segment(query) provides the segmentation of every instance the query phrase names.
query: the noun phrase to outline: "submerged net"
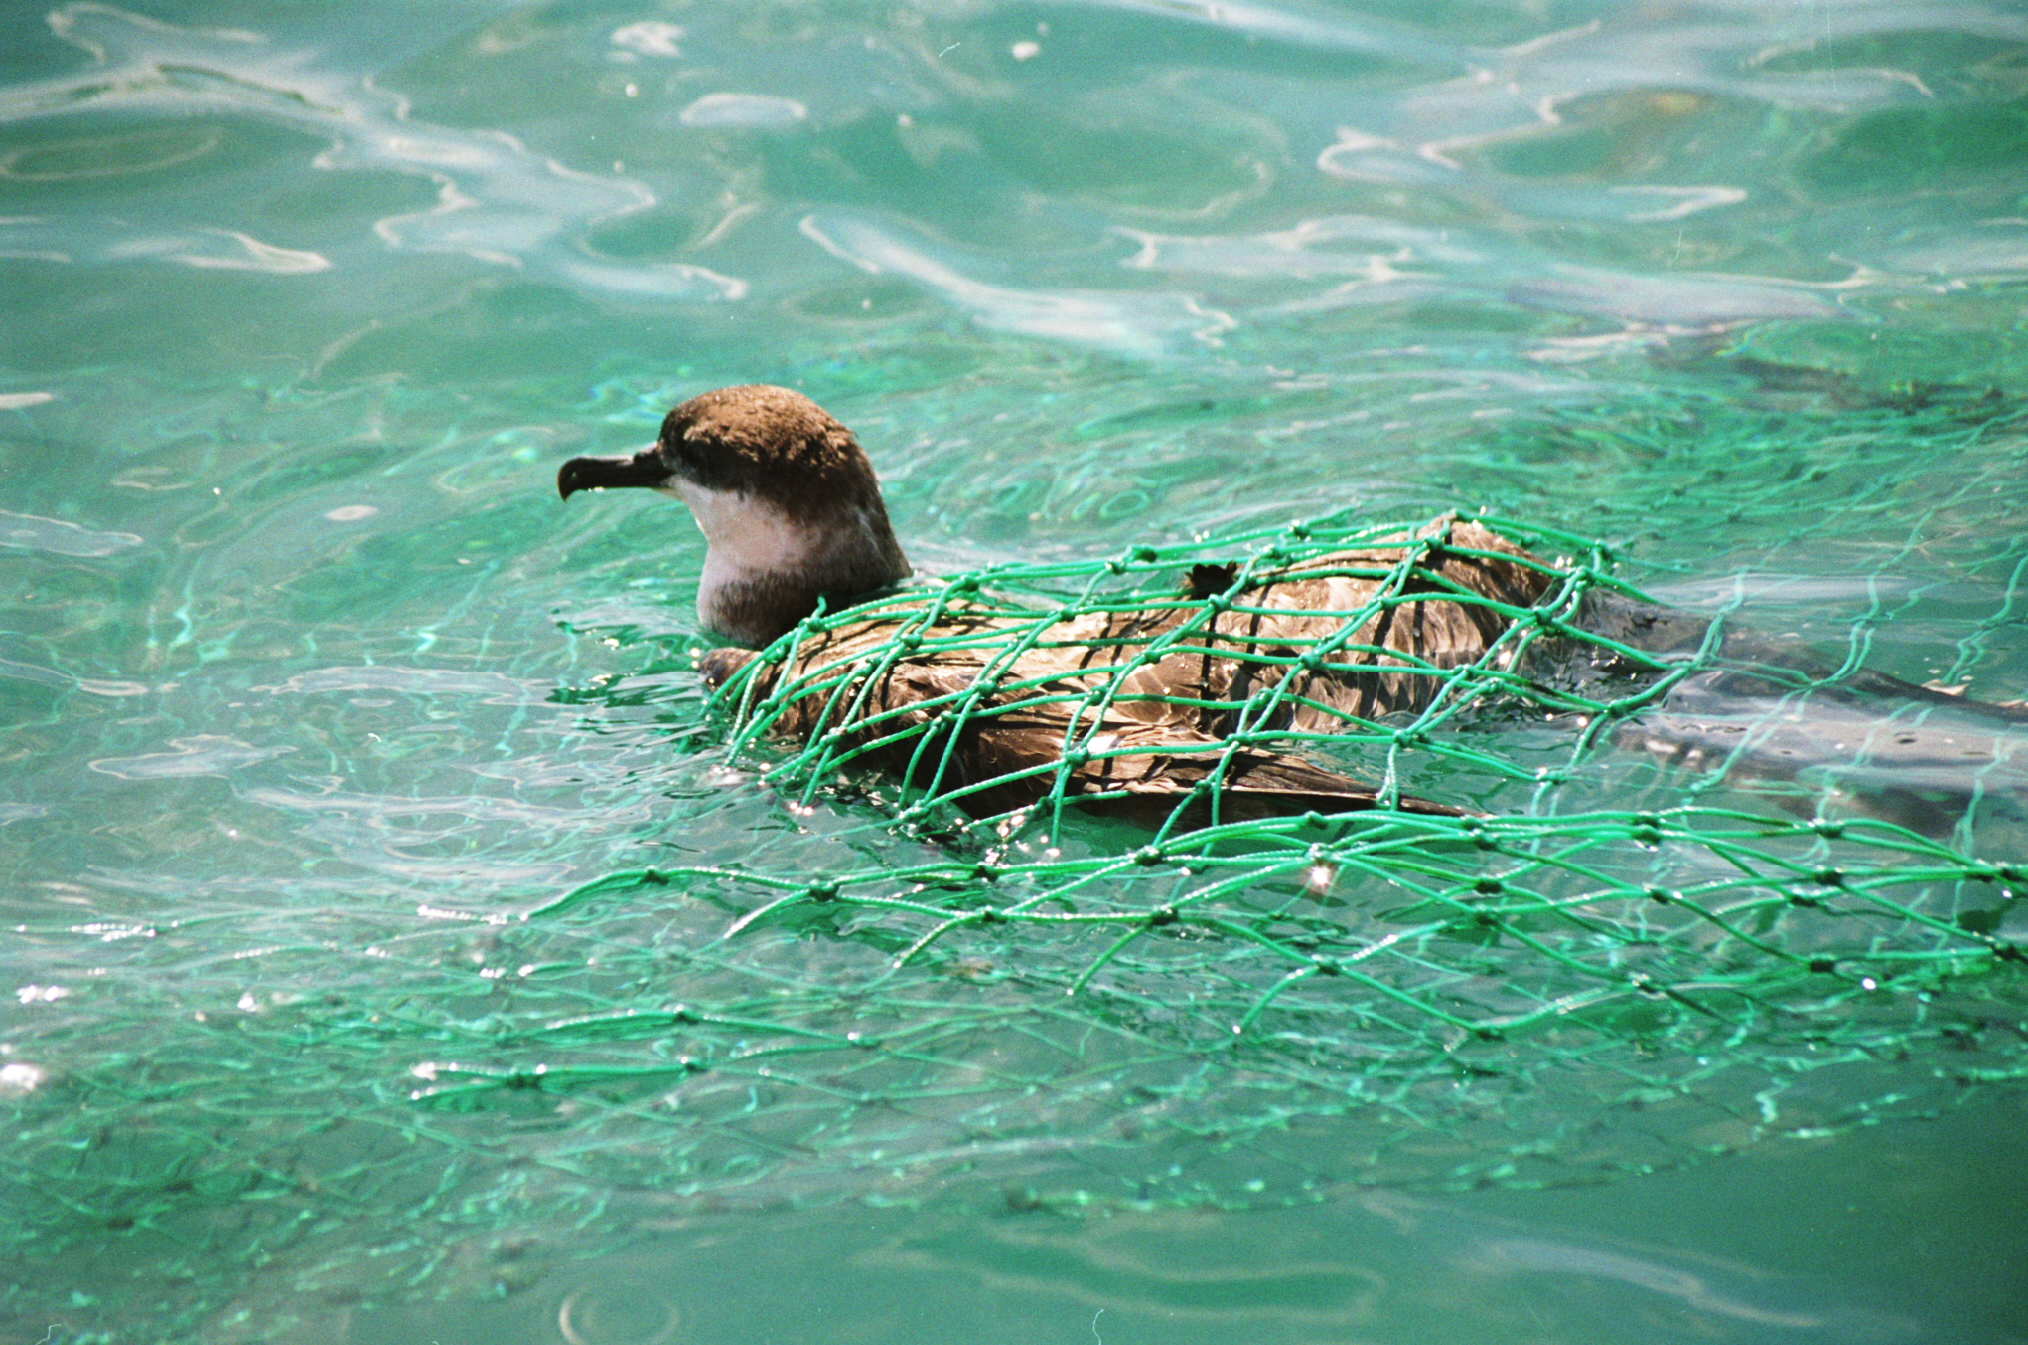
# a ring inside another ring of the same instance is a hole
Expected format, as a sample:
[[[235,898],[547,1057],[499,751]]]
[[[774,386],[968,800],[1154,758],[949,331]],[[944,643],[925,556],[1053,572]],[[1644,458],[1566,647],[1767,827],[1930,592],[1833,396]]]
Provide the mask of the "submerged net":
[[[1163,817],[1120,819],[1090,783],[1150,755],[1094,735],[1148,661],[1202,645],[1264,574],[1404,535],[1321,523],[1071,565],[999,567],[895,598],[904,616],[841,668],[798,658],[866,614],[816,619],[675,726],[696,751],[701,791],[734,810],[673,834],[688,862],[618,872],[507,916],[424,908],[409,925],[338,902],[309,923],[246,893],[241,910],[267,986],[244,1015],[188,1010],[240,974],[207,958],[180,963],[160,994],[189,1030],[168,1035],[109,1001],[90,1062],[20,1101],[7,1153],[17,1246],[51,1276],[90,1277],[110,1233],[148,1241],[166,1266],[233,1244],[279,1260],[263,1310],[386,1292],[390,1277],[443,1292],[514,1288],[531,1245],[594,1256],[676,1212],[821,1200],[985,1199],[1027,1209],[1112,1201],[1280,1201],[1373,1182],[1426,1187],[1589,1180],[1939,1106],[2028,1073],[2016,710],[1967,704],[1834,658],[1821,666],[1697,618],[1642,644],[1592,631],[1670,625],[1614,580],[1612,556],[1575,538],[1493,523],[1539,559],[1540,596],[1525,607],[1477,596],[1498,632],[1479,658],[1402,671],[1427,683],[1414,704],[1323,730],[1291,708],[1308,660],[1357,664],[1367,619],[1428,589],[1433,531],[1356,571],[1371,593],[1316,645],[1255,651],[1264,672],[1232,700],[1190,708],[1230,730]],[[1168,624],[1071,678],[958,688],[915,719],[867,712],[866,675],[929,656],[954,613],[990,618],[994,649],[1041,647],[1063,621],[1156,609]],[[1442,811],[1320,809],[1229,819],[1210,806],[1243,752],[1280,754]],[[1033,699],[1066,724],[1056,762],[1027,774],[1027,805],[992,814],[987,781],[954,770],[969,719],[1016,714]],[[101,964],[158,956],[187,937],[175,929],[105,944]],[[832,707],[831,729],[801,743],[776,732],[811,697]]]
[[[534,913],[532,928],[602,930],[602,956],[658,968],[656,988],[530,1026],[520,1067],[431,1066],[431,1105],[487,1108],[519,1091],[601,1099],[613,1125],[683,1141],[654,1155],[693,1194],[920,1191],[922,1174],[984,1178],[1025,1200],[1246,1198],[1375,1181],[1435,1185],[1596,1177],[1909,1109],[2028,1070],[2022,991],[2024,866],[2011,860],[2020,820],[2011,707],[1973,703],[1650,608],[1611,580],[1610,556],[1573,538],[1494,523],[1539,558],[1540,598],[1524,608],[1434,584],[1431,557],[1456,531],[1314,525],[1085,564],[1001,567],[891,599],[869,634],[866,607],[812,622],[729,676],[711,707],[728,787],[756,769],[792,821],[763,848],[607,877]],[[1287,708],[1320,695],[1298,672],[1375,660],[1374,619],[1437,591],[1499,617],[1482,655],[1452,667],[1399,665],[1428,684],[1409,709],[1322,730]],[[1109,741],[1105,729],[1150,695],[1138,671],[1211,649],[1263,669],[1235,700],[1190,704],[1191,714],[1235,727],[1150,822],[1111,816],[1117,781],[1163,749]],[[1383,803],[1417,796],[1457,811],[1305,811],[1222,822],[1215,803],[1246,753],[1294,753],[1375,786]],[[1217,634],[1273,575],[1353,573],[1368,596],[1313,645],[1263,648]],[[963,766],[980,722],[1049,726],[1053,760],[1024,770],[1025,807],[991,814],[1010,782]],[[1141,639],[1100,639],[1072,674],[1022,675],[1022,659],[1152,610]],[[982,650],[1003,674],[940,681],[907,705],[882,699],[904,672]],[[625,909],[644,947],[613,948],[613,915]],[[1593,630],[1645,631],[1649,648]],[[574,1064],[534,1068],[553,1049]]]

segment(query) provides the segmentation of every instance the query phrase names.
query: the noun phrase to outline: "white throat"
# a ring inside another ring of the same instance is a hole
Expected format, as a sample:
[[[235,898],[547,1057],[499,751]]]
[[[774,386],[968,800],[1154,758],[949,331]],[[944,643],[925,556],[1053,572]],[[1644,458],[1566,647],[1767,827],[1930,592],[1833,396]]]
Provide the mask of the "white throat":
[[[766,503],[744,493],[717,490],[678,480],[660,489],[685,502],[708,542],[707,558],[700,580],[700,605],[727,584],[772,573],[795,573],[806,569],[824,548],[822,539]]]
[[[766,644],[815,611],[820,599],[851,599],[901,581],[910,571],[879,510],[854,505],[798,520],[764,499],[736,491],[712,489],[675,479],[660,490],[684,501],[706,537],[709,547],[698,590],[697,611],[704,628],[757,648]]]

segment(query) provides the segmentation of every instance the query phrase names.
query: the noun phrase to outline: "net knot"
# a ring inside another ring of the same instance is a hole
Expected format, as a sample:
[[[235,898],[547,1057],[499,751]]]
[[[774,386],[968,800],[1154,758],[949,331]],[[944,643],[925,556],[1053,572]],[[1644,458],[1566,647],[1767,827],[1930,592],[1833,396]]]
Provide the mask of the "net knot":
[[[1178,912],[1172,907],[1167,905],[1153,909],[1147,916],[1146,922],[1147,928],[1157,928],[1176,923],[1180,918]]]
[[[810,901],[820,903],[832,901],[839,895],[839,886],[834,882],[825,881],[810,884],[805,890],[805,897]]]
[[[1149,845],[1140,848],[1133,853],[1133,860],[1137,865],[1146,866],[1155,866],[1165,863],[1167,858],[1165,853],[1159,846]]]
[[[1125,573],[1130,565],[1154,563],[1159,557],[1153,546],[1139,545],[1131,548],[1122,557],[1106,561],[1103,567],[1107,573],[1117,575]]]

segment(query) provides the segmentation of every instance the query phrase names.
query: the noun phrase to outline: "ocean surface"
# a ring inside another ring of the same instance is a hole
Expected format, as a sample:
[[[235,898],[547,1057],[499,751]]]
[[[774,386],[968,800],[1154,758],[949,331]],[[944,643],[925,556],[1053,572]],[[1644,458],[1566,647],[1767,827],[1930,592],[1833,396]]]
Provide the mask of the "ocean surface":
[[[860,790],[787,800],[721,748],[695,667],[701,535],[659,496],[555,498],[563,459],[633,451],[678,400],[729,383],[796,386],[859,434],[918,569],[943,574],[1023,560],[1077,563],[1326,516],[1408,521],[1476,511],[1603,543],[1632,583],[1687,610],[1730,613],[1841,662],[2003,703],[2028,692],[2028,11],[2004,0],[842,1],[162,2],[0,8],[0,1247],[0,1340],[27,1342],[1098,1342],[2028,1342],[2028,997],[2015,962],[1955,985],[1980,1008],[1945,1025],[1924,993],[1878,1007],[1910,1049],[1871,1060],[1867,1102],[1801,1114],[1780,1066],[1727,1122],[1634,1099],[1573,1117],[1570,1091],[1515,1092],[1497,1154],[1441,1118],[1382,1171],[1351,1159],[1363,1106],[1248,1113],[1258,1144],[1196,1119],[1153,1140],[1125,1122],[1142,1064],[1080,1057],[1076,1106],[1043,1077],[994,1100],[1013,1140],[952,1152],[927,1103],[697,1066],[684,1041],[702,1018],[734,1049],[885,946],[846,922],[739,953],[740,907],[716,889],[600,892],[599,879],[656,865],[888,866],[917,852]],[[1636,763],[1501,803],[1545,816],[1656,798],[1704,797],[1699,777]],[[2026,825],[2000,783],[1968,790],[1936,835],[1982,864],[2021,862]],[[935,1012],[1043,1013],[980,952],[935,985]],[[1965,929],[2021,945],[2028,917],[2006,890]],[[1024,1019],[962,1037],[1013,1052]],[[1579,1057],[1534,1063],[1599,1092]]]

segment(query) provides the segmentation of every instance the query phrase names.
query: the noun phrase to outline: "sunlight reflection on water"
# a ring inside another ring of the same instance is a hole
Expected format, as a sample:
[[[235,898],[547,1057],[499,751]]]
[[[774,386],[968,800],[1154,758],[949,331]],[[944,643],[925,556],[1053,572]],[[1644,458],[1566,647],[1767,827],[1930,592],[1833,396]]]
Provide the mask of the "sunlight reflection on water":
[[[817,923],[726,946],[751,894],[673,884],[530,920],[560,893],[612,873],[689,864],[815,872],[932,862],[948,842],[887,832],[879,781],[796,810],[719,752],[696,676],[695,529],[662,500],[560,511],[554,464],[639,447],[670,403],[715,384],[799,384],[860,432],[917,561],[943,571],[1021,559],[1086,559],[1338,510],[1404,519],[1475,507],[1613,542],[1628,576],[1685,608],[1729,609],[1842,657],[2004,701],[2028,684],[2019,499],[2024,467],[2019,94],[2028,19],[2004,3],[1565,7],[1166,3],[685,9],[354,4],[268,13],[218,2],[173,22],[148,9],[76,2],[0,20],[0,243],[13,337],[0,378],[1,772],[11,996],[0,1040],[17,1336],[286,1338],[295,1320],[359,1341],[396,1290],[508,1305],[528,1339],[751,1334],[713,1299],[561,1287],[550,1275],[722,1209],[815,1203],[790,1250],[934,1267],[1038,1301],[1180,1314],[1181,1332],[1415,1336],[1416,1312],[1361,1316],[1391,1281],[1426,1309],[1447,1299],[1413,1258],[1435,1246],[1475,1296],[1458,1340],[1523,1331],[1545,1280],[1605,1304],[1567,1338],[1615,1340],[1626,1303],[1663,1339],[1754,1339],[1841,1322],[1823,1299],[1630,1244],[1433,1211],[1381,1277],[1184,1273],[1106,1260],[1104,1218],[1061,1264],[1029,1224],[1066,1188],[1126,1219],[1143,1192],[1202,1178],[1207,1202],[1299,1199],[1388,1108],[1191,1091],[1188,1059],[1046,1036],[1064,997],[1030,992],[990,940],[905,989],[974,1032],[933,1098],[797,1089],[781,1074],[692,1071],[712,1032],[747,1048],[839,986],[893,975],[877,921]],[[1860,1084],[1821,1068],[1734,1117],[1517,1096],[1500,1109],[1575,1181],[1791,1142],[1839,1156]],[[2020,991],[1998,974],[1951,999],[1853,1009],[1955,1025],[1885,1077],[1911,1113],[2006,1090]],[[1961,1158],[1910,1139],[1870,1240],[1853,1235],[1853,1278],[1901,1264],[1899,1207],[1951,1182]],[[1530,785],[1487,795],[1550,812],[1688,790],[1636,744],[1544,804]],[[853,1243],[853,1198],[927,1202],[948,1243]],[[1458,1125],[1384,1148],[1393,1178],[1436,1181],[1475,1162]],[[1945,1312],[1992,1250],[1962,1246],[1913,1312]],[[1684,1195],[1660,1213],[1694,1250],[1733,1231]],[[1054,1051],[1059,1087],[965,1109]],[[1550,727],[1487,735],[1524,766],[1557,750]],[[1996,890],[1963,911],[2018,939],[2019,901]],[[1253,1151],[1222,1127],[1273,1113],[1287,1123]],[[1282,1211],[1294,1249],[1330,1234],[1329,1218]],[[2023,822],[1981,820],[1980,842],[2011,859]],[[2021,1326],[2003,1293],[1983,1299],[1988,1339]],[[1218,1245],[1263,1229],[1202,1205]],[[1059,1325],[1009,1309],[1002,1334],[1030,1340]],[[1249,1285],[1332,1300],[1306,1318]],[[1432,1098],[1471,1092],[1430,1060]],[[1335,873],[1306,899],[1359,893]]]

